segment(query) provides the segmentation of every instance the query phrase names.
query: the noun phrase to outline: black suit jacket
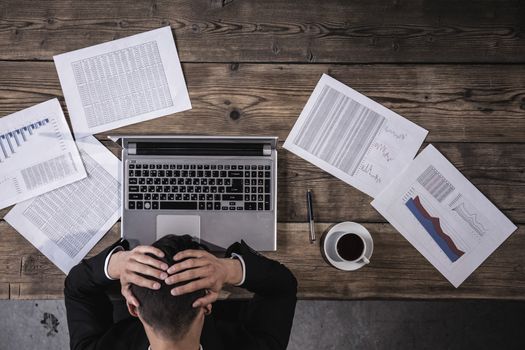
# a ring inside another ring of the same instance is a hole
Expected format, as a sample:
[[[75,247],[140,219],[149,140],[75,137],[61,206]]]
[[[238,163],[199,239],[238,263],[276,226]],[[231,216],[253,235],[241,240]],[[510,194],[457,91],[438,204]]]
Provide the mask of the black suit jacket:
[[[227,251],[227,256],[234,252],[242,256],[246,267],[246,279],[242,287],[254,293],[254,297],[233,314],[233,308],[229,316],[229,302],[223,302],[223,307],[227,312],[226,317],[221,317],[215,312],[206,317],[201,338],[203,350],[228,349],[256,350],[261,349],[286,349],[288,343],[295,310],[297,286],[296,278],[284,265],[266,258],[254,251],[245,242],[233,244]],[[138,319],[130,316],[115,323],[113,319],[113,306],[106,292],[108,288],[120,282],[107,279],[104,270],[105,259],[112,248],[118,245],[127,246],[127,241],[119,241],[94,257],[84,260],[72,269],[66,279],[64,292],[71,349],[110,350],[128,349],[147,350],[149,343],[142,325]]]

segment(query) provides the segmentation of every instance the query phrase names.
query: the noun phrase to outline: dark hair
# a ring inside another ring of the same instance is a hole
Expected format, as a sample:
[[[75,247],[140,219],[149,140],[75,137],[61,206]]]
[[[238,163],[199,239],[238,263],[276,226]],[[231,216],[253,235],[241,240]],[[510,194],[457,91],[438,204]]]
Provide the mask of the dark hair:
[[[205,290],[201,290],[186,294],[175,296],[171,295],[171,290],[176,287],[190,282],[183,282],[168,286],[161,280],[148,276],[147,278],[160,282],[161,288],[157,290],[153,290],[135,285],[131,285],[131,291],[140,303],[138,310],[143,320],[164,338],[172,340],[180,340],[187,332],[191,324],[198,314],[198,310],[192,307],[193,302],[199,298],[205,296]],[[158,240],[151,245],[163,251],[166,256],[162,259],[150,254],[147,254],[166,263],[170,266],[174,264],[173,258],[178,252],[189,249],[206,249],[206,247],[196,242],[188,235],[181,236],[167,235]]]

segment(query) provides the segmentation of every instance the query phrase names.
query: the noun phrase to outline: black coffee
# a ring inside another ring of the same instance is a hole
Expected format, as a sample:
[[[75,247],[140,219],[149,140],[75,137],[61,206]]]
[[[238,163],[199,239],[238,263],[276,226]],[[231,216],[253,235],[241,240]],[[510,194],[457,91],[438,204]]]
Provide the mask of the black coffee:
[[[337,251],[340,256],[344,259],[350,261],[356,260],[362,255],[364,248],[364,243],[361,237],[352,233],[341,236],[337,243]]]

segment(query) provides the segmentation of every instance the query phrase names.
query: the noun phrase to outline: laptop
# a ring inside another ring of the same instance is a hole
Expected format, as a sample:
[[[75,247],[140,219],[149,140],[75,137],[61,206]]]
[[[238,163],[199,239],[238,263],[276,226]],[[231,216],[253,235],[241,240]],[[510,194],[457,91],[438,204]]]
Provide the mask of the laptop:
[[[123,174],[121,235],[129,241],[131,246],[147,245],[168,234],[182,235],[188,234],[198,239],[214,251],[224,250],[233,243],[242,240],[246,241],[253,249],[261,251],[276,251],[277,147],[277,137],[156,136],[125,135],[108,137],[122,147],[122,167]]]

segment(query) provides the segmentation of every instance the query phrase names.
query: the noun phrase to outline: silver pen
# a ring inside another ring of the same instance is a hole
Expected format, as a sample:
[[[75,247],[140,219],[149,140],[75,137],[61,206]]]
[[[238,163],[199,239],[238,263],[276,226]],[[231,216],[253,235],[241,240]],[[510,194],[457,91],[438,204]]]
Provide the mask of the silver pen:
[[[312,193],[310,189],[308,189],[307,192],[307,205],[308,217],[310,233],[310,243],[314,243],[316,241],[316,237],[314,223],[314,217],[312,201]]]

